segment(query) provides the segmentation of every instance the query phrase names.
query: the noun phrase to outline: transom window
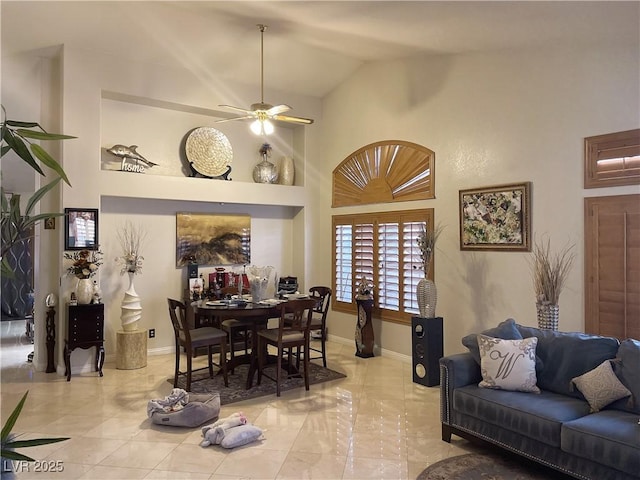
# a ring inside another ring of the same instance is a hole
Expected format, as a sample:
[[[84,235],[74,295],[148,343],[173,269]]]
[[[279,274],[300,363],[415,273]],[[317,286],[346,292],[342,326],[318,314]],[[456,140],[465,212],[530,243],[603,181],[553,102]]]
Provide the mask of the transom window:
[[[333,216],[334,252],[333,290],[335,294],[332,300],[334,310],[356,314],[355,293],[363,276],[374,284],[374,313],[384,320],[410,324],[411,316],[419,313],[415,292],[419,281],[424,275],[420,253],[416,239],[424,227],[433,229],[433,209],[399,211]],[[433,279],[433,269],[428,276]]]

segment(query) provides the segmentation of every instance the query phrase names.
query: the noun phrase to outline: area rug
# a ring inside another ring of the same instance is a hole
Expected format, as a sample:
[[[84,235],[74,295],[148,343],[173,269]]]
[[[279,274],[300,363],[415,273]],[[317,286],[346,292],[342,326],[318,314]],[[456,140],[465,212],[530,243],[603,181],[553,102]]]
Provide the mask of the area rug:
[[[197,381],[192,380],[191,393],[205,393],[220,392],[221,405],[223,405],[268,395],[276,395],[276,385],[274,381],[263,377],[261,385],[256,385],[257,375],[255,375],[252,389],[246,390],[246,382],[249,366],[245,364],[235,368],[234,374],[228,373],[229,387],[224,387],[224,380],[222,375],[216,375],[212,378],[208,378],[208,371],[195,373],[193,379],[202,379]],[[347,377],[343,374],[310,362],[309,377],[311,386],[312,385]],[[293,377],[281,382],[281,392],[304,387],[304,379]],[[182,375],[178,382],[178,388],[186,388],[186,378]],[[268,367],[264,370],[271,376],[275,376],[275,367]],[[168,382],[173,384],[173,378],[168,378]]]
[[[507,456],[496,453],[489,452],[485,453],[474,453],[462,455],[445,459],[430,466],[417,476],[417,480],[550,480],[563,480],[569,477],[553,470],[514,456]]]

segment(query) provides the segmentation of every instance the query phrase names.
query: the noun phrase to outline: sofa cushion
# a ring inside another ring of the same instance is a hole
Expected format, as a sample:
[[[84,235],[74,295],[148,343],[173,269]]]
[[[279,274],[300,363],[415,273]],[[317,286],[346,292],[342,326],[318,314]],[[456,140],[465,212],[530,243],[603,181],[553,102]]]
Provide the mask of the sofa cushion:
[[[586,401],[545,391],[535,396],[525,393],[500,390],[483,389],[475,385],[468,385],[454,390],[453,399],[453,409],[463,414],[475,417],[494,426],[497,430],[504,428],[527,437],[556,447],[560,447],[562,423],[579,418],[589,413],[589,406]]]
[[[628,411],[640,415],[640,341],[633,339],[627,339],[621,342],[617,353],[616,360],[613,364],[614,371],[619,379],[631,392],[632,396],[629,398],[625,398],[611,404],[609,408]]]
[[[478,343],[481,360],[481,372],[483,379],[478,385],[482,388],[489,388],[515,391],[541,393],[536,385],[535,354],[537,338],[533,337],[519,340],[505,340],[478,334]]]
[[[585,398],[591,407],[591,412],[597,412],[604,407],[617,400],[631,395],[631,393],[617,378],[611,366],[611,360],[606,360],[594,369],[578,377],[572,379],[572,381]]]
[[[565,423],[562,428],[561,443],[563,451],[587,459],[595,459],[599,462],[617,470],[621,470],[631,475],[637,475],[640,470],[640,434],[637,415],[632,413],[613,410],[605,410]]]
[[[617,352],[619,343],[617,339],[575,332],[560,332],[516,325],[523,338],[535,336],[539,339],[536,350],[537,356],[542,359],[543,367],[537,371],[537,384],[540,389],[550,391],[579,398],[583,398],[581,393],[573,388],[571,384],[572,379],[592,370],[606,360],[614,358]]]
[[[509,318],[500,323],[498,326],[485,330],[481,333],[487,336],[503,339],[512,340],[517,340],[523,338],[518,329],[515,320],[511,318]],[[479,366],[481,362],[476,332],[462,338],[462,344],[469,349],[469,351]]]

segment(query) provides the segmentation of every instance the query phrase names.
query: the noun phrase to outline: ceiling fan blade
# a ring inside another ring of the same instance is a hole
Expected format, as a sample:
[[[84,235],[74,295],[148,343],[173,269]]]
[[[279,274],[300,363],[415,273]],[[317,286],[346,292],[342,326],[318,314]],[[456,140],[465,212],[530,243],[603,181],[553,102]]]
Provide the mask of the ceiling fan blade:
[[[213,123],[221,123],[239,120],[252,119],[256,117],[252,115],[245,115],[247,116],[242,116],[238,117],[228,118],[217,120]]]
[[[254,113],[250,110],[249,110],[242,108],[229,105],[219,105],[219,107],[225,108],[231,110],[241,112],[245,114],[251,114]]]
[[[272,119],[285,122],[303,124],[312,124],[313,120],[311,119],[281,115],[273,115]]]
[[[280,114],[285,112],[291,109],[291,107],[287,105],[281,104],[282,105],[277,105],[272,107],[267,110],[266,111],[267,115],[272,116]]]

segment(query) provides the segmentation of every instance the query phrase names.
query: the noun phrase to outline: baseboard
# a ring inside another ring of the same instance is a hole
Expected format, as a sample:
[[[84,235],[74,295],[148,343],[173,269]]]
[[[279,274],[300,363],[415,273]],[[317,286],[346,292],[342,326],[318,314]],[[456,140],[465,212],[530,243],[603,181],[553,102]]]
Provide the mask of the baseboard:
[[[379,345],[374,345],[374,354],[376,355],[395,359],[403,363],[412,364],[412,357],[408,355],[401,354],[396,352],[380,348]],[[355,353],[355,339],[348,339],[329,334],[327,340],[344,345],[352,346],[354,349],[354,355]]]

